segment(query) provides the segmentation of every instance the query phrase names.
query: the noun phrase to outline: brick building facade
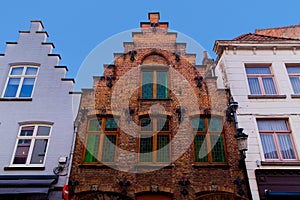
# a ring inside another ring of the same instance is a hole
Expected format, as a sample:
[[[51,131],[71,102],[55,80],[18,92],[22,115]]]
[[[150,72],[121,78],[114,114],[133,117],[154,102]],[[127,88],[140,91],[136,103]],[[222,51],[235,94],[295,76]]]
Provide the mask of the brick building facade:
[[[76,122],[77,128],[77,133],[69,185],[69,195],[73,199],[155,199],[246,199],[247,190],[243,181],[245,177],[237,164],[240,157],[235,136],[236,132],[235,123],[226,120],[226,113],[229,96],[228,91],[218,89],[213,70],[214,62],[204,53],[203,65],[196,65],[196,55],[186,53],[186,43],[176,43],[177,33],[168,32],[168,22],[159,22],[159,13],[149,13],[150,22],[141,22],[141,32],[133,32],[133,42],[124,42],[124,53],[114,53],[114,64],[105,66],[104,76],[94,77],[94,86],[90,89],[82,89],[82,98]]]

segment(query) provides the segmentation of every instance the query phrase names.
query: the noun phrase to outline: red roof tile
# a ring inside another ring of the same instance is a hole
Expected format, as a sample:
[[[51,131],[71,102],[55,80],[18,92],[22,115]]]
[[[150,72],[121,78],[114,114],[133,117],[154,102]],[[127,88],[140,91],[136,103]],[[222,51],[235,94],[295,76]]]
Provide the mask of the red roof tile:
[[[282,37],[278,37],[262,35],[249,33],[247,33],[242,35],[241,35],[233,39],[235,41],[278,41],[293,40],[297,40],[299,39],[286,38]]]

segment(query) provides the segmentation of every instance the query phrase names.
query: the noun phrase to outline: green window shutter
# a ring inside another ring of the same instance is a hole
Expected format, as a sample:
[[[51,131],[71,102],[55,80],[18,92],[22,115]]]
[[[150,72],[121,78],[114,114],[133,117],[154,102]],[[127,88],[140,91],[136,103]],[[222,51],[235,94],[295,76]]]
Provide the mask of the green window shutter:
[[[212,145],[215,144],[212,147],[212,161],[215,162],[225,162],[225,159],[224,144],[222,135],[211,135],[211,143]]]
[[[208,162],[208,159],[207,144],[205,139],[205,135],[196,135],[194,139],[194,151],[195,161],[198,162]]]
[[[142,75],[142,98],[147,98],[145,99],[149,98],[149,99],[153,98],[153,72],[143,72]]]
[[[157,72],[157,98],[168,98],[168,76],[167,72]]]
[[[152,158],[153,144],[153,137],[151,136],[152,137],[146,136],[141,136],[140,141],[140,162],[152,162]]]
[[[169,135],[157,135],[157,162],[169,162],[170,160],[170,146],[168,145],[170,141],[169,140]]]
[[[86,152],[84,160],[84,162],[97,162],[98,159],[97,159],[99,147],[100,141],[100,136],[98,135],[93,134],[89,134],[86,148]]]
[[[105,162],[114,162],[115,156],[116,139],[116,135],[106,135],[104,138],[102,154],[102,161]]]

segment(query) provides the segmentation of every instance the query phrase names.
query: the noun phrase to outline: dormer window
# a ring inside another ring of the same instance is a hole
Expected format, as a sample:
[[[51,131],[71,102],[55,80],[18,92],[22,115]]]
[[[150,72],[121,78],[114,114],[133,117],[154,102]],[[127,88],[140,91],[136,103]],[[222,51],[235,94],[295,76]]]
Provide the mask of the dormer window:
[[[5,88],[2,96],[5,98],[31,98],[33,92],[34,86],[38,71],[38,67],[32,66],[12,66],[10,70],[7,80]]]

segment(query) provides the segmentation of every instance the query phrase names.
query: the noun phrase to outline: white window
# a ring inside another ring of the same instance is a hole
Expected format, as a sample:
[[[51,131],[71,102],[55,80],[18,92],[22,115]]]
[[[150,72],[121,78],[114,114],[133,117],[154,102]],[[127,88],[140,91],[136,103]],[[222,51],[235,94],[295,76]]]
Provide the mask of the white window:
[[[296,154],[293,140],[290,128],[289,129],[288,121],[285,119],[258,119],[257,122],[258,127],[261,141],[264,153],[265,159],[270,160],[268,159],[279,160],[293,160],[297,159],[297,155]]]
[[[4,91],[2,96],[5,98],[28,98],[32,97],[32,94],[34,86],[38,71],[38,67],[32,66],[12,66],[10,70],[6,84]]]
[[[14,154],[12,161],[13,166],[14,165],[44,165],[48,146],[49,138],[51,131],[51,126],[47,125],[23,125],[25,126],[21,126],[19,131]]]
[[[286,67],[287,69],[287,70],[291,84],[292,84],[293,90],[295,94],[300,94],[300,68],[299,64],[297,65],[290,65]]]

